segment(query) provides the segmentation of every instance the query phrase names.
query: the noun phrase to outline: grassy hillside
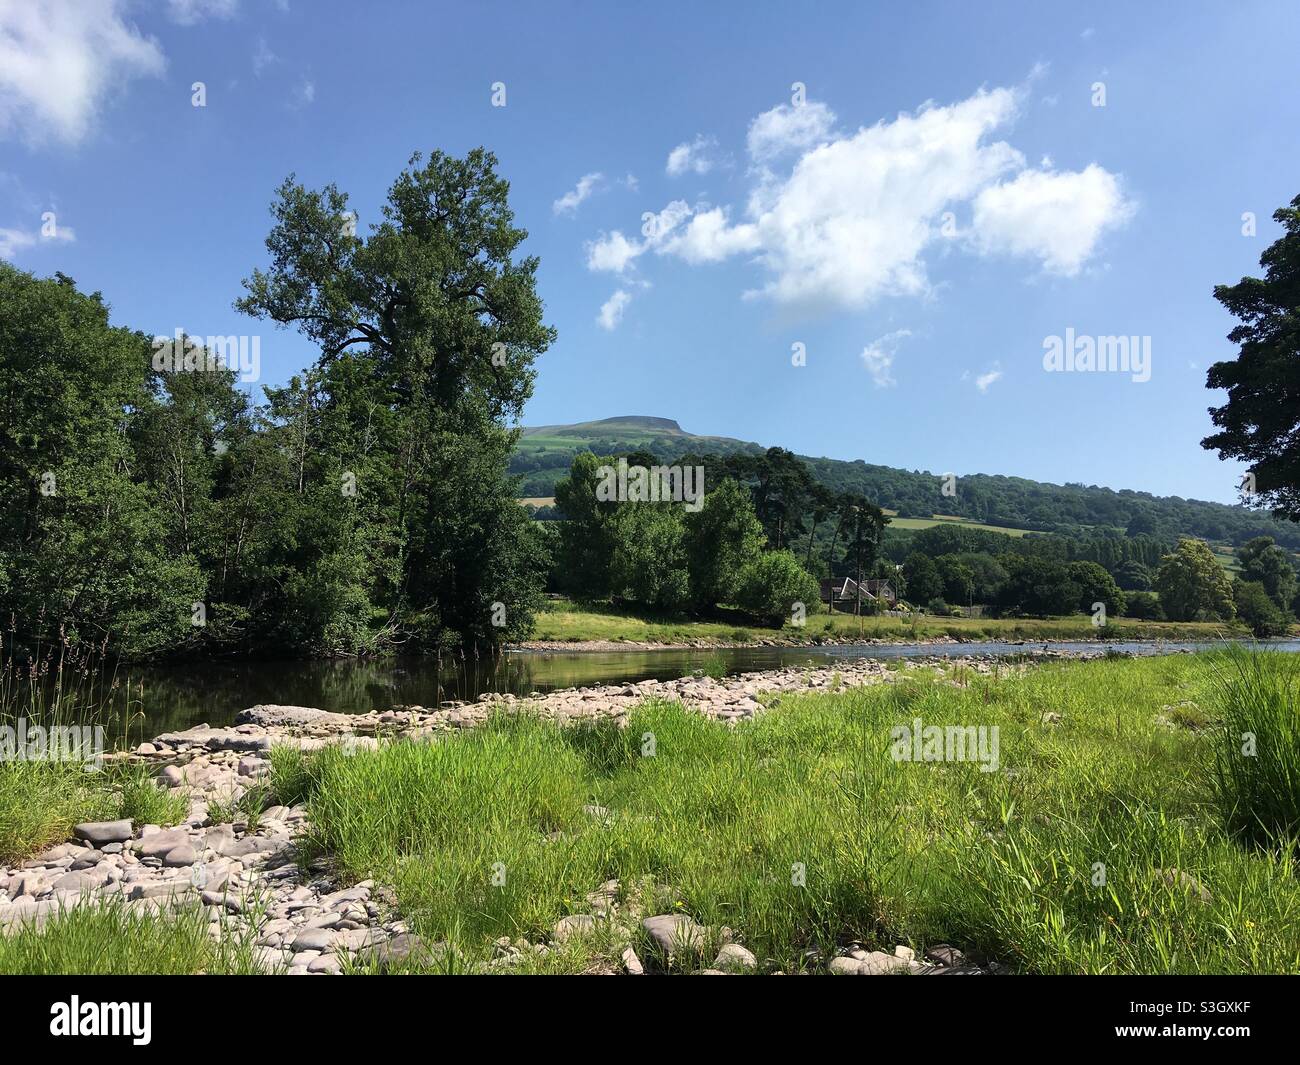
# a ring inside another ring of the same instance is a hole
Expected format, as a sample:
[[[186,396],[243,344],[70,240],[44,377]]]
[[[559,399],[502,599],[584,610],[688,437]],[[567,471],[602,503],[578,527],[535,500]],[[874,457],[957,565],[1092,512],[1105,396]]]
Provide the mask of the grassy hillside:
[[[956,498],[941,496],[939,474],[869,464],[864,461],[802,456],[818,481],[833,489],[861,492],[895,515],[894,528],[921,528],[944,521],[974,524],[1019,535],[1027,531],[1079,533],[1094,527],[1113,527],[1165,536],[1192,535],[1214,542],[1240,545],[1256,535],[1268,535],[1293,551],[1300,551],[1300,526],[1272,519],[1269,515],[1237,506],[1076,484],[1058,485],[1002,475],[974,474],[960,477]],[[525,428],[510,470],[521,477],[519,494],[539,501],[553,496],[556,482],[566,474],[575,453],[585,449],[600,455],[642,450],[668,462],[687,454],[762,453],[766,445],[719,436],[699,435],[684,430],[672,419],[640,416],[623,416],[590,422]]]

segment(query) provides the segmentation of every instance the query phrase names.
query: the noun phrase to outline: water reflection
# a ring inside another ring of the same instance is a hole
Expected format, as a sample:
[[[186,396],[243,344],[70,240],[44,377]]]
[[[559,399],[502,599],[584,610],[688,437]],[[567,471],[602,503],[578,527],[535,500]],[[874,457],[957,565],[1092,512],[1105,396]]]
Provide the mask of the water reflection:
[[[1021,654],[1043,645],[988,642],[944,645],[890,644],[824,647],[596,652],[512,652],[492,661],[461,663],[421,659],[208,663],[155,667],[120,672],[108,713],[100,716],[115,744],[138,743],[166,731],[182,730],[198,724],[229,725],[241,709],[260,703],[302,705],[351,714],[409,704],[431,706],[448,699],[472,700],[488,690],[522,695],[584,685],[630,683],[646,679],[673,679],[702,669],[728,674],[853,658],[894,658],[930,655]],[[1204,649],[1217,643],[1119,643],[1106,646],[1140,655]],[[1053,649],[1097,651],[1098,643],[1052,643]],[[1300,641],[1276,641],[1269,646],[1293,652],[1300,650]]]

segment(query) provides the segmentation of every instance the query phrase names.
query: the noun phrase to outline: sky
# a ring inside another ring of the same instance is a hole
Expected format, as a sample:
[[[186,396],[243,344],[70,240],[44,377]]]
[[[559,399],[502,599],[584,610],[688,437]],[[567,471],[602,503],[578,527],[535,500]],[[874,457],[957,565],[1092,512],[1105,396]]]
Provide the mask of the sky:
[[[265,261],[273,190],[290,173],[312,188],[333,182],[349,194],[363,234],[413,151],[491,149],[539,266],[538,288],[558,341],[542,356],[524,424],[556,424],[632,414],[674,418],[689,432],[736,437],[806,453],[937,472],[1002,474],[1234,502],[1241,468],[1199,447],[1225,394],[1205,390],[1206,367],[1233,354],[1230,317],[1212,297],[1213,286],[1258,273],[1259,255],[1281,232],[1270,216],[1300,191],[1300,5],[1281,3],[667,3],[421,3],[278,0],[0,0],[0,257],[44,277],[60,270],[110,303],[114,322],[157,335],[259,335],[261,385],[282,383],[318,356],[310,341],[233,311],[243,278]],[[1109,350],[1103,371],[1050,354]]]

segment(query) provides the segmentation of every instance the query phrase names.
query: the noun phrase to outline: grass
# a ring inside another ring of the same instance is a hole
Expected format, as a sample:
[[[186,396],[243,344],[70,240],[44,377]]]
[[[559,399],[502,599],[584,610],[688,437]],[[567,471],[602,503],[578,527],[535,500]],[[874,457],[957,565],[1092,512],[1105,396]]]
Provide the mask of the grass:
[[[999,679],[900,668],[890,685],[787,698],[755,720],[730,729],[672,704],[646,703],[623,731],[611,725],[563,727],[525,715],[499,716],[480,729],[432,744],[397,741],[372,752],[272,753],[276,793],[305,795],[313,824],[309,848],[329,856],[346,877],[374,877],[394,885],[403,916],[427,941],[451,944],[439,965],[454,969],[490,959],[497,937],[543,939],[560,916],[589,911],[585,896],[608,878],[620,880],[623,905],[641,913],[685,912],[713,928],[730,927],[756,953],[764,970],[800,971],[851,940],[884,947],[952,942],[1029,973],[1291,972],[1300,967],[1300,895],[1293,848],[1283,841],[1245,847],[1222,817],[1214,780],[1214,722],[1232,720],[1215,675],[1220,659],[1205,655],[1047,665]],[[889,756],[891,726],[920,717],[927,724],[974,724],[1000,728],[1000,772],[985,773],[973,762],[896,762]],[[547,971],[594,971],[609,963],[609,936],[549,954]],[[1207,708],[1211,729],[1182,728],[1163,712],[1172,703]]]
[[[1014,537],[1022,537],[1028,534],[1029,530],[987,524],[954,516],[945,516],[935,514],[930,519],[890,517],[889,527],[907,530],[920,530],[942,525],[959,525],[970,528],[1005,534]]]
[[[1214,778],[1222,819],[1231,832],[1256,845],[1273,846],[1300,838],[1300,677],[1294,657],[1278,653],[1248,653],[1240,648],[1230,648],[1218,661],[1215,678],[1222,717],[1212,732],[1216,757]]]
[[[133,909],[119,898],[71,907],[40,928],[27,925],[0,937],[0,973],[8,975],[187,975],[204,974],[243,975],[260,973],[251,935],[245,934],[223,935],[219,941],[210,935],[207,911],[198,904],[163,912],[150,908]]]
[[[1206,622],[1147,622],[1126,618],[1113,618],[1104,630],[1093,626],[1090,616],[1080,615],[1051,619],[973,618],[866,616],[860,619],[849,613],[813,614],[802,628],[787,624],[781,630],[736,625],[735,621],[702,621],[660,618],[626,609],[558,600],[537,614],[531,639],[558,642],[600,641],[678,644],[704,640],[724,644],[751,642],[766,635],[812,643],[827,639],[861,638],[905,642],[947,637],[971,640],[1168,640],[1183,641],[1212,640],[1224,635],[1244,635],[1246,630],[1236,625]]]
[[[101,769],[91,768],[79,762],[0,761],[0,864],[13,865],[71,837],[73,825],[83,822],[130,818],[137,828],[144,824],[173,825],[188,817],[188,803],[182,795],[161,789],[143,766],[106,766]]]

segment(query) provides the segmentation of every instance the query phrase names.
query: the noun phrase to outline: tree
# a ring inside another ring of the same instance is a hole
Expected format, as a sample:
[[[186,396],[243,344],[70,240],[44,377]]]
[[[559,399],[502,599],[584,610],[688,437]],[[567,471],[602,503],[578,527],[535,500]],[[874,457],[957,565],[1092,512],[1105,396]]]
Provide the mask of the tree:
[[[1231,620],[1235,614],[1230,581],[1206,542],[1182,537],[1173,552],[1165,556],[1157,573],[1155,587],[1167,617],[1176,621],[1199,620]]]
[[[1150,591],[1136,591],[1126,595],[1126,613],[1129,617],[1140,620],[1163,620],[1165,615],[1158,597]]]
[[[1107,616],[1118,616],[1123,614],[1125,609],[1125,597],[1110,574],[1096,562],[1078,561],[1067,565],[1067,578],[1081,589],[1076,608],[1085,613],[1091,613],[1098,602],[1103,603]]]
[[[556,507],[562,515],[556,559],[557,582],[562,589],[582,598],[598,599],[609,595],[611,590],[611,567],[617,539],[615,516],[618,505],[616,501],[602,501],[597,498],[600,460],[590,452],[580,452],[573,458],[569,476],[560,481],[555,488]]]
[[[1291,618],[1279,608],[1262,583],[1257,581],[1246,581],[1238,578],[1232,584],[1233,598],[1238,617],[1251,628],[1253,635],[1262,638],[1273,637],[1287,634],[1291,627]]]
[[[929,557],[918,552],[913,552],[905,561],[902,572],[905,584],[905,592],[908,602],[915,604],[927,603],[934,599],[942,597],[944,591],[942,578],[936,565]]]
[[[1296,572],[1290,555],[1276,544],[1271,537],[1255,537],[1237,550],[1237,557],[1241,567],[1241,581],[1260,583],[1279,609],[1288,613],[1297,589]]]
[[[685,540],[691,600],[697,609],[713,607],[722,602],[730,602],[735,597],[741,571],[761,553],[764,540],[762,527],[753,512],[748,492],[736,481],[728,479],[706,495],[702,509],[684,514]]]
[[[303,580],[353,571],[352,586],[330,602],[348,618],[377,606],[387,611],[391,623],[425,646],[496,644],[527,628],[541,588],[540,560],[505,471],[519,431],[507,428],[532,392],[534,361],[555,338],[543,321],[535,281],[538,259],[515,255],[528,233],[515,225],[494,155],[477,148],[461,160],[434,151],[426,163],[418,152],[390,188],[381,220],[359,237],[345,196],[333,184],[312,192],[288,177],[271,209],[275,222],[267,241],[271,267],[252,271],[236,309],[297,328],[322,348],[323,402],[341,436],[322,441],[322,486],[349,501],[334,529],[360,543],[361,561],[342,549],[312,559]],[[394,561],[391,573],[374,563]]]
[[[157,401],[150,389],[151,346],[147,336],[109,325],[109,310],[99,294],[81,294],[70,278],[39,279],[0,262],[0,412],[0,613],[15,629],[16,650],[30,650],[41,641],[91,642],[128,655],[149,656],[183,643],[190,636],[193,604],[204,599],[206,588],[194,554],[173,538],[175,508],[138,470],[132,434]]]
[[[1002,560],[1008,572],[1008,579],[1001,593],[999,604],[1004,610],[1042,617],[1072,613],[1078,609],[1081,597],[1081,587],[1071,580],[1066,565],[1054,560],[1034,557],[1020,557],[1007,555]]]
[[[748,563],[741,572],[736,604],[761,620],[777,625],[790,618],[800,603],[806,613],[811,613],[819,599],[819,584],[803,567],[790,551],[766,551]]]
[[[1214,296],[1240,323],[1227,336],[1240,349],[1236,359],[1214,363],[1207,373],[1207,388],[1228,390],[1227,403],[1209,411],[1219,431],[1203,439],[1202,447],[1218,451],[1221,457],[1243,460],[1255,483],[1247,502],[1272,507],[1277,514],[1300,522],[1300,232],[1300,200],[1298,196],[1272,216],[1286,231],[1261,256],[1264,277],[1243,277],[1237,284],[1216,286]]]
[[[1131,560],[1121,564],[1115,574],[1116,582],[1121,590],[1128,591],[1145,591],[1150,590],[1152,583],[1152,577],[1149,568],[1139,561]]]

